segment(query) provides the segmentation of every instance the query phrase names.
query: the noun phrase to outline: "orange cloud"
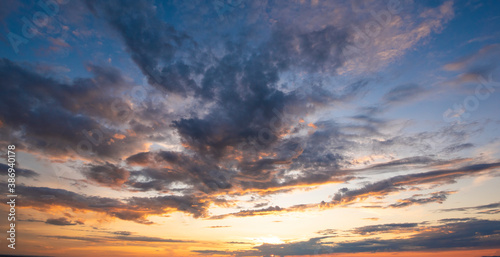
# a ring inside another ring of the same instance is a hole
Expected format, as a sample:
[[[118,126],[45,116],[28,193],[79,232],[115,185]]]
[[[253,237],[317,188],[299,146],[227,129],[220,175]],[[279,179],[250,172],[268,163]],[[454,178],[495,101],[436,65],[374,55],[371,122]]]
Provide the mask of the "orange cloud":
[[[311,123],[309,123],[308,126],[312,128],[317,129],[317,126],[315,124]]]
[[[120,139],[120,140],[125,138],[126,136],[122,134],[114,134],[113,138],[114,137],[116,139]]]

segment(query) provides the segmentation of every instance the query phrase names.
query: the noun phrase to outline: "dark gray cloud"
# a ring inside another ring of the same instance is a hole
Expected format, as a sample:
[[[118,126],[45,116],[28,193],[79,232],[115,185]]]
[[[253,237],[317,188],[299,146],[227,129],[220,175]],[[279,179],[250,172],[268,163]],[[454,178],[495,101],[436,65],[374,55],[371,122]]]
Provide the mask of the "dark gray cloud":
[[[259,208],[267,206],[269,203],[259,203],[257,204],[256,204],[252,207],[255,208]]]
[[[439,161],[433,158],[425,156],[416,156],[412,157],[409,157],[390,161],[376,164],[368,166],[365,168],[360,169],[352,170],[353,172],[357,171],[365,173],[384,171],[389,171],[398,170],[403,168],[418,167],[424,167],[435,164],[439,163]],[[362,164],[368,164],[370,163],[369,159]]]
[[[373,225],[361,227],[356,228],[351,231],[353,233],[363,235],[371,234],[390,233],[411,232],[415,231],[416,229],[419,225],[419,223],[390,223],[392,224]]]
[[[458,222],[473,221],[478,219],[474,218],[448,218],[446,219],[442,219],[438,221],[441,223],[454,223]]]
[[[39,175],[38,173],[29,169],[16,168],[18,167],[14,166],[14,167],[16,176],[20,176],[28,178],[32,178],[40,176]],[[0,169],[2,172],[0,175],[4,175],[7,176],[8,174],[8,169],[11,167],[5,164],[1,163],[0,164]]]
[[[414,84],[405,84],[396,87],[392,89],[383,96],[383,100],[387,103],[393,103],[407,101],[410,99],[414,100],[422,95],[426,90],[422,87],[420,85]]]
[[[105,186],[118,187],[128,180],[129,172],[125,169],[116,166],[110,163],[106,163],[102,165],[92,165],[94,164],[89,165],[84,169],[83,173],[89,180]]]
[[[384,163],[374,165],[369,168],[370,169],[375,169],[391,167],[398,166],[403,166],[415,164],[429,164],[434,162],[435,160],[432,158],[424,156],[416,156],[414,157],[410,157],[396,160]]]
[[[439,192],[431,193],[430,196],[426,197],[424,195],[420,194],[413,195],[412,197],[404,199],[398,200],[398,202],[393,204],[391,204],[387,207],[394,208],[401,208],[408,207],[414,205],[419,205],[436,202],[439,203],[443,203],[447,198],[449,194],[456,193],[452,191],[441,191]]]
[[[83,222],[79,220],[73,221],[70,220],[65,217],[62,217],[58,218],[48,219],[44,222],[47,224],[55,225],[60,226],[65,226],[72,225],[83,224]]]
[[[442,150],[444,152],[448,154],[454,153],[467,149],[474,147],[475,146],[471,143],[464,143],[462,144],[455,144],[448,146]]]
[[[109,233],[117,235],[126,236],[128,236],[134,233],[130,232],[131,231],[111,231],[113,232],[109,232]]]
[[[446,212],[465,211],[474,211],[479,214],[495,214],[500,213],[500,202],[498,203],[494,203],[483,205],[468,207],[461,207],[457,208],[443,209],[439,211]]]

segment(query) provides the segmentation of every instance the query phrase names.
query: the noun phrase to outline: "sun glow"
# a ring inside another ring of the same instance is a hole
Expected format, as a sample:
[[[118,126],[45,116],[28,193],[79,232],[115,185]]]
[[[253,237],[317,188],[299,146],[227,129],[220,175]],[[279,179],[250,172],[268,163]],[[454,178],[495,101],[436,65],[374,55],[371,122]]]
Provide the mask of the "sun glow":
[[[253,240],[259,243],[264,244],[284,244],[285,242],[278,237],[274,236],[266,236],[268,237],[264,237],[254,238]]]

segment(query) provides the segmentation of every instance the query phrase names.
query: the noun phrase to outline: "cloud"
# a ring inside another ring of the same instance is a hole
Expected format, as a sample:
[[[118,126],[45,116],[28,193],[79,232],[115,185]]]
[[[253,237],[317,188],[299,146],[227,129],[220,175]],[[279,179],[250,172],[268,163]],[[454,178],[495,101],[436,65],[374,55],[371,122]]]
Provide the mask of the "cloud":
[[[267,215],[274,214],[286,211],[288,210],[284,208],[280,208],[279,206],[271,206],[269,207],[260,209],[250,210],[244,210],[234,213],[220,215],[212,216],[211,215],[210,219],[222,219],[233,216],[234,217],[258,216],[263,215]]]
[[[83,173],[89,180],[105,186],[116,187],[120,186],[127,181],[129,176],[129,172],[122,168],[116,166],[110,163],[107,163],[103,165],[95,165],[91,164],[86,167]]]
[[[443,69],[447,71],[459,72],[460,73],[457,77],[449,82],[453,84],[477,83],[486,81],[490,83],[499,81],[500,75],[498,69],[500,65],[498,58],[500,55],[500,44],[492,44],[484,46],[476,52],[467,56],[463,57],[456,61],[447,64],[443,66]],[[483,80],[479,80],[482,76]]]
[[[22,90],[34,89],[32,94],[19,93],[37,101],[52,103],[52,114],[46,113],[43,119],[54,119],[59,110],[57,121],[66,121],[68,126],[58,125],[64,133],[37,123],[28,126],[46,129],[43,134],[30,131],[21,141],[34,137],[26,147],[39,149],[49,154],[64,155],[69,153],[62,151],[66,145],[75,146],[84,138],[99,136],[95,133],[80,132],[100,129],[113,138],[96,146],[95,155],[107,163],[89,165],[83,173],[88,180],[104,186],[128,188],[133,191],[152,191],[169,192],[181,190],[185,193],[200,191],[206,193],[222,190],[235,194],[252,193],[268,194],[288,191],[298,187],[345,182],[354,178],[339,169],[349,161],[342,151],[355,145],[354,140],[349,140],[350,134],[345,132],[350,126],[342,127],[335,123],[320,122],[311,127],[301,124],[301,119],[323,108],[351,101],[366,90],[369,80],[361,79],[349,83],[327,86],[324,81],[307,78],[298,80],[297,85],[284,85],[282,79],[299,70],[305,70],[311,74],[326,72],[335,74],[347,61],[342,54],[352,36],[350,30],[331,24],[308,28],[279,23],[271,27],[267,36],[250,44],[242,37],[226,38],[225,51],[216,54],[192,36],[163,21],[156,5],[147,1],[122,4],[87,1],[86,5],[94,14],[107,22],[121,37],[132,59],[153,86],[179,96],[187,101],[199,101],[204,110],[188,110],[185,115],[168,118],[165,110],[144,106],[126,122],[117,120],[115,113],[108,112],[107,104],[115,99],[111,95],[117,95],[132,86],[117,70],[89,65],[94,77],[88,79],[80,78],[66,83],[28,71],[17,64],[4,60],[5,75],[12,77],[12,84],[30,85]],[[166,131],[173,128],[183,146],[182,151],[136,152],[128,155],[133,149],[142,148],[146,141],[164,139],[173,132]],[[391,102],[416,92],[419,86],[412,85],[394,89],[386,96]],[[429,9],[426,17],[442,19],[450,15],[450,9],[443,13],[444,7],[438,11]],[[127,155],[127,164],[134,166],[142,166],[140,170],[129,171],[128,167],[118,167],[115,162]],[[357,126],[357,130],[363,130],[373,134],[378,133],[376,126]],[[128,128],[119,130],[114,126],[102,126],[107,122]],[[443,22],[437,21],[431,26],[436,29]],[[302,170],[297,174],[290,174],[289,170]],[[8,120],[9,127],[15,127],[12,121]]]
[[[126,236],[128,236],[132,234],[132,232],[128,231],[111,231],[113,232],[109,232],[109,233],[117,235]]]
[[[197,62],[191,53],[187,54],[182,61],[175,59],[175,53],[185,50],[183,44],[191,44],[191,37],[158,19],[155,9],[149,2],[133,3],[118,8],[115,4],[104,4],[94,1],[88,1],[88,5],[97,15],[101,14],[121,35],[133,59],[145,74],[148,75],[147,66],[158,71],[158,79],[168,84],[159,83],[168,90],[185,96],[189,92],[199,99],[213,104],[206,114],[177,120],[173,124],[185,145],[200,154],[218,159],[225,154],[251,147],[248,141],[257,139],[259,146],[258,153],[276,144],[281,135],[285,134],[290,121],[276,117],[276,112],[282,113],[287,109],[293,116],[302,115],[309,111],[297,90],[278,90],[280,75],[296,67],[307,69],[313,72],[327,69],[333,72],[342,65],[341,52],[346,43],[347,33],[333,26],[311,31],[301,31],[291,26],[279,25],[274,28],[268,38],[257,47],[259,55],[252,54],[255,48],[248,48],[242,38],[228,43],[238,45],[235,49],[228,48],[224,55],[216,58],[209,58],[212,62],[205,64],[200,84],[193,85]],[[353,95],[365,85],[361,83],[354,86],[339,96],[317,85],[307,96],[313,103],[324,104],[330,101],[338,101]],[[182,70],[184,74],[179,74],[183,81],[171,77],[173,73],[178,73]],[[163,67],[159,63],[172,63]],[[131,11],[135,15],[126,15]],[[120,19],[125,15],[129,19]],[[194,48],[199,52],[195,44]]]
[[[352,233],[363,235],[373,234],[388,233],[395,233],[414,232],[419,225],[418,223],[390,223],[392,224],[374,225],[373,225],[361,227],[356,228],[352,230]]]
[[[356,171],[366,173],[366,172],[371,173],[380,170],[396,170],[404,168],[415,167],[423,167],[439,163],[439,161],[433,158],[425,156],[415,156],[393,160],[386,162],[379,163],[368,166],[367,167],[353,170],[353,172]],[[367,165],[370,162],[366,162]]]
[[[206,228],[223,228],[232,227],[230,226],[210,226],[208,227]]]
[[[122,242],[125,241],[130,242],[134,242],[165,243],[192,243],[197,241],[189,240],[169,239],[157,237],[141,236],[137,236],[117,235],[119,236],[107,237],[95,237],[89,236],[85,237],[69,236],[45,236],[51,238],[55,238],[61,240],[74,240],[94,242],[98,242],[100,243],[114,241],[118,241]]]
[[[467,149],[474,147],[474,144],[470,143],[466,143],[462,144],[455,144],[448,146],[442,150],[444,152],[448,154],[459,152],[464,150]]]
[[[6,59],[0,59],[0,74],[3,78],[0,93],[2,97],[0,105],[0,121],[4,125],[0,127],[3,136],[0,137],[1,144],[15,143],[18,149],[50,157],[63,158],[89,158],[92,154],[95,158],[108,159],[117,159],[128,152],[143,147],[135,138],[114,141],[107,137],[120,132],[118,130],[101,124],[102,119],[111,124],[123,122],[121,118],[114,112],[110,105],[116,100],[121,101],[117,94],[122,91],[130,84],[125,81],[118,70],[111,68],[106,68],[89,65],[89,69],[93,74],[94,78],[77,78],[67,83],[54,78],[41,75],[31,71],[29,65],[22,65]],[[85,140],[88,144],[82,145]]]
[[[406,237],[399,237],[391,239],[382,239],[377,237],[351,241],[337,240],[331,236],[315,237],[305,241],[300,241],[281,244],[263,244],[248,250],[217,252],[216,254],[220,254],[242,256],[268,256],[309,255],[341,253],[378,252],[417,251],[465,249],[488,249],[495,248],[499,242],[500,221],[490,220],[468,220],[468,221],[449,223],[432,226],[421,223],[384,224],[380,225],[361,227],[359,231],[353,230],[354,233],[370,233],[387,232],[402,229],[413,234]]]
[[[294,90],[287,92],[277,89],[280,74],[291,69],[293,65],[300,65],[305,60],[313,61],[317,66],[306,66],[312,69],[319,69],[340,66],[341,62],[335,54],[319,54],[315,52],[331,51],[331,48],[342,48],[344,33],[334,28],[328,27],[320,31],[309,32],[304,34],[287,28],[278,27],[273,33],[269,41],[259,47],[260,55],[252,55],[244,59],[239,52],[231,52],[221,58],[220,62],[208,69],[202,82],[201,97],[205,99],[214,99],[217,104],[202,118],[181,119],[173,123],[183,142],[199,153],[218,159],[225,154],[231,154],[230,149],[238,150],[247,152],[252,151],[257,153],[265,151],[273,147],[279,147],[280,139],[284,134],[290,133],[289,126],[297,126],[298,117],[313,111],[312,107],[307,109],[305,99],[323,105],[329,101],[345,97],[349,94],[337,96],[318,86],[317,90],[323,92],[322,98],[315,98],[311,95]],[[299,48],[304,48],[301,52],[293,45],[296,40]],[[312,49],[313,44],[316,48],[327,47],[329,49]],[[253,145],[250,144],[252,140],[257,142]],[[285,112],[288,117],[282,117]]]
[[[457,192],[455,191],[439,191],[441,192],[437,192],[431,193],[429,197],[421,197],[424,195],[420,194],[416,194],[409,198],[398,200],[398,202],[393,204],[391,204],[387,207],[392,208],[402,208],[414,205],[419,205],[436,202],[441,204],[442,203],[447,200],[448,195],[455,193]]]
[[[485,163],[466,166],[455,169],[444,169],[398,176],[368,184],[361,188],[353,190],[346,188],[342,188],[333,196],[331,201],[324,201],[314,204],[299,204],[288,207],[272,206],[263,209],[243,210],[238,212],[211,216],[210,219],[222,219],[230,217],[244,217],[251,216],[272,215],[289,212],[303,211],[313,209],[320,209],[333,208],[338,206],[347,205],[363,200],[369,197],[382,197],[388,195],[389,193],[403,191],[412,186],[427,184],[444,184],[455,183],[455,180],[461,177],[474,175],[500,167],[500,163]],[[429,197],[422,197],[421,193],[412,197],[400,200],[396,203],[389,205],[385,208],[399,208],[436,202],[440,203],[444,202],[449,194],[455,193],[455,191],[438,191],[440,192],[431,193]],[[384,208],[383,206],[373,206],[376,208]]]
[[[147,191],[148,190],[168,191],[172,189],[174,183],[181,183],[188,186],[187,189],[205,192],[213,191],[218,189],[222,190],[231,188],[229,178],[234,172],[218,167],[215,162],[210,159],[199,156],[199,158],[181,152],[163,151],[155,152],[141,152],[128,157],[126,160],[129,165],[146,166],[139,171],[134,171],[130,173],[130,177],[126,184],[134,189]]]
[[[449,218],[447,219],[442,219],[438,221],[441,223],[452,223],[468,221],[473,221],[478,219],[472,218]]]
[[[230,255],[227,251],[215,250],[193,250],[195,251],[191,251],[194,253],[206,255]]]
[[[106,139],[98,144],[91,144],[94,154],[87,161],[97,159],[93,164],[86,163],[81,170],[87,181],[101,186],[136,191],[154,191],[162,196],[119,199],[83,195],[60,189],[24,186],[26,206],[45,209],[57,206],[97,212],[121,219],[150,224],[146,217],[180,210],[197,218],[218,218],[263,215],[348,204],[371,195],[381,196],[423,183],[450,183],[455,179],[475,172],[473,165],[467,170],[444,170],[398,177],[373,183],[357,190],[342,190],[340,198],[316,204],[299,204],[288,207],[258,205],[253,209],[210,217],[208,210],[211,205],[230,206],[230,197],[251,194],[263,196],[331,183],[343,183],[354,179],[350,154],[364,147],[363,141],[372,140],[374,149],[382,145],[406,144],[412,138],[391,138],[377,144],[377,139],[388,137],[380,130],[385,126],[391,126],[391,122],[363,114],[353,117],[359,124],[342,124],[335,120],[305,121],[325,110],[329,111],[357,99],[367,91],[372,80],[364,78],[343,82],[314,78],[323,74],[335,76],[352,61],[343,54],[355,35],[347,26],[351,21],[348,15],[339,17],[343,22],[295,26],[296,23],[277,22],[258,36],[259,40],[251,40],[253,35],[232,35],[221,38],[222,45],[213,44],[164,21],[161,6],[152,1],[103,2],[88,0],[85,5],[98,17],[107,23],[121,38],[131,59],[148,80],[147,90],[158,94],[169,93],[169,102],[153,106],[150,100],[129,98],[126,92],[134,86],[129,78],[114,68],[88,65],[89,78],[64,79],[33,71],[28,64],[1,59],[0,74],[5,78],[1,93],[8,96],[2,103],[7,107],[15,107],[16,113],[0,112],[1,130],[7,135],[15,135],[21,149],[50,156],[75,157],[65,147],[77,147],[82,140]],[[438,32],[453,15],[452,2],[446,2],[436,8],[425,8],[418,22],[413,23],[396,16],[386,28],[390,36],[376,38],[368,51],[373,59],[373,48],[383,47],[382,60],[393,60],[434,32]],[[426,92],[424,88],[416,84],[404,84],[390,90],[382,99],[388,103],[404,102]],[[433,158],[418,155],[371,166],[364,171],[432,164],[436,162]],[[402,199],[409,205],[443,201],[447,197],[443,194],[425,198]],[[125,120],[108,106],[119,99],[129,117]],[[405,43],[392,52],[387,50],[395,45],[387,39]],[[161,143],[161,150],[145,149],[154,142]],[[274,11],[281,3],[269,3]],[[183,108],[174,106],[179,102],[187,103]],[[406,38],[400,35],[405,29],[409,32]],[[377,10],[386,6],[374,4]]]
[[[79,220],[75,221],[68,220],[66,217],[59,217],[61,218],[48,219],[44,222],[47,224],[55,225],[60,226],[65,226],[72,225],[83,224],[83,222]]]
[[[168,239],[166,239],[157,237],[141,236],[117,236],[111,238],[117,240],[122,241],[141,242],[160,243],[192,243],[197,241],[189,240]]]
[[[196,70],[181,61],[175,60],[174,58],[179,49],[193,53],[197,51],[195,42],[185,33],[179,31],[162,20],[158,18],[156,6],[151,1],[129,1],[125,2],[117,1],[105,2],[89,0],[85,2],[90,9],[96,16],[104,18],[121,36],[133,60],[146,76],[151,84],[158,85],[168,92],[179,94],[185,96],[190,91],[195,90],[196,86],[194,80],[190,78],[193,73],[196,74]],[[157,71],[157,66],[161,63],[173,63]],[[190,47],[182,47],[186,45]]]
[[[330,235],[334,235],[338,234],[339,230],[335,229],[326,229],[318,231],[315,233],[320,234],[325,236]]]
[[[498,169],[500,163],[479,163],[482,159],[442,160],[438,154],[454,154],[473,147],[468,141],[474,133],[457,124],[458,131],[408,133],[409,122],[378,117],[389,106],[409,102],[427,94],[430,90],[419,84],[399,84],[381,97],[382,105],[367,108],[359,115],[350,114],[349,108],[372,99],[361,98],[375,85],[386,82],[383,78],[369,79],[372,71],[378,71],[428,39],[431,34],[440,33],[454,14],[453,1],[432,5],[406,1],[400,3],[405,10],[393,15],[377,36],[369,36],[368,45],[352,56],[345,56],[347,48],[354,46],[358,27],[367,31],[367,25],[381,23],[375,16],[387,10],[386,2],[363,2],[364,9],[353,9],[354,3],[315,1],[312,5],[285,1],[245,2],[245,11],[233,13],[230,22],[216,24],[204,18],[217,16],[211,5],[178,1],[174,3],[191,8],[170,9],[171,4],[154,1],[108,1],[85,0],[85,4],[99,20],[87,16],[75,34],[85,33],[88,19],[105,30],[91,33],[109,34],[99,39],[85,34],[86,42],[103,43],[103,48],[92,48],[92,58],[102,50],[119,49],[108,56],[124,70],[88,64],[86,77],[65,78],[84,72],[68,67],[46,68],[23,62],[0,59],[0,132],[0,146],[13,140],[22,151],[53,158],[71,158],[84,160],[79,170],[86,180],[106,192],[111,188],[136,197],[115,198],[106,196],[92,196],[63,189],[18,185],[20,205],[44,212],[72,209],[75,213],[87,212],[142,224],[152,224],[151,217],[179,211],[199,219],[222,219],[232,217],[246,217],[342,207],[373,197],[380,198],[410,189],[454,183],[458,179]],[[349,233],[366,236],[360,241],[339,241],[339,231],[330,229],[318,231],[321,237],[278,245],[265,244],[233,253],[237,255],[268,255],[317,254],[326,249],[339,252],[420,249],[442,249],[432,243],[445,245],[449,231],[455,232],[457,242],[465,240],[464,247],[485,247],[496,242],[498,232],[486,228],[499,226],[494,221],[484,224],[477,220],[448,220],[446,225],[434,226],[418,223],[389,223],[355,228]],[[346,187],[317,203],[272,204],[266,196],[310,189],[330,183],[346,183]],[[57,237],[52,238],[93,242],[182,243],[195,241],[143,236],[127,231],[114,231],[101,238]],[[428,194],[417,194],[394,203],[385,203],[383,208],[404,208],[410,206],[444,202],[453,191],[440,191]],[[396,171],[401,175],[407,168],[415,168],[417,172],[357,185],[347,183],[375,172]],[[129,93],[142,74],[147,78],[145,100]],[[90,142],[93,154],[84,158],[66,149],[77,148],[83,139]],[[73,216],[46,220],[47,224],[66,226],[76,225]],[[210,214],[211,206],[238,208],[234,213]],[[226,254],[219,249],[196,249],[201,254]],[[406,238],[384,237],[399,232],[416,233]],[[459,234],[465,223],[478,234]],[[117,101],[122,105],[124,117],[110,107]],[[56,38],[48,38],[54,43],[66,46],[72,41]],[[38,174],[21,169],[19,175],[34,178]],[[354,78],[339,75],[358,71],[364,75]],[[150,95],[163,96],[167,93],[169,98],[153,101]],[[459,162],[473,161],[478,164],[458,167]],[[474,211],[497,212],[494,207]],[[436,142],[436,138],[447,139],[450,144]],[[466,69],[476,65],[471,62],[460,67]],[[176,16],[190,11],[196,16]],[[244,202],[252,207],[239,207],[239,201]],[[127,53],[120,53],[120,42]],[[118,34],[121,41],[110,40]],[[439,150],[428,149],[438,144]]]
[[[134,197],[123,199],[117,199],[105,197],[91,196],[83,195],[62,189],[55,189],[43,187],[34,187],[18,185],[16,188],[21,196],[20,201],[24,206],[47,211],[54,207],[61,207],[84,211],[91,211],[104,214],[124,220],[132,221],[143,224],[153,224],[145,218],[150,215],[160,215],[166,213],[177,211],[184,212],[192,215],[196,218],[202,217],[208,215],[208,203],[205,199],[192,196],[180,196],[168,195],[153,197]]]
[[[286,166],[314,168],[309,162],[314,162],[326,169],[337,166],[342,155],[332,153],[321,156],[312,147],[302,150],[299,133],[308,129],[299,120],[324,106],[351,101],[366,88],[368,80],[361,80],[345,85],[338,85],[339,91],[325,87],[321,82],[303,87],[282,85],[281,77],[300,69],[313,73],[329,71],[333,73],[343,65],[344,60],[340,53],[346,46],[349,35],[345,30],[329,25],[311,30],[303,30],[287,24],[278,24],[270,29],[270,35],[250,46],[245,38],[238,37],[227,40],[226,49],[222,54],[213,55],[191,35],[177,29],[161,20],[155,6],[151,2],[131,3],[126,6],[87,0],[87,5],[95,14],[108,22],[121,36],[132,58],[151,84],[190,100],[200,101],[203,111],[193,110],[186,116],[181,115],[171,122],[185,150],[181,152],[137,153],[127,158],[128,164],[147,166],[142,171],[131,172],[127,184],[133,189],[144,191],[169,191],[177,181],[193,190],[198,190],[206,193],[218,190],[230,191],[234,193],[258,191],[268,193],[279,192],[301,185],[343,182],[347,179],[337,177],[330,171],[303,172],[299,177],[287,176]],[[315,133],[318,141],[324,140],[325,134]],[[150,163],[165,163],[169,168],[155,166]],[[171,155],[163,157],[180,159],[161,160],[161,155]],[[199,57],[206,54],[207,59]]]
[[[98,243],[100,243],[104,241],[106,241],[101,238],[87,237],[89,236],[84,237],[74,236],[46,236],[44,237],[51,238],[52,238],[60,240],[74,240],[91,242]]]
[[[465,176],[469,176],[500,167],[500,163],[485,163],[481,164],[470,165],[455,169],[444,169],[412,174],[396,176],[389,179],[384,180],[368,184],[362,188],[353,190],[345,189],[339,191],[333,198],[332,202],[338,204],[342,203],[344,204],[353,202],[358,199],[364,199],[371,196],[383,196],[389,193],[405,190],[405,187],[424,184],[445,184],[454,183],[456,179]],[[442,199],[438,194],[437,199]]]
[[[500,203],[493,203],[489,204],[483,205],[468,207],[462,207],[456,208],[442,209],[439,211],[443,212],[447,212],[466,211],[476,211],[476,213],[481,214],[495,214],[500,213]]]
[[[387,103],[406,102],[410,100],[414,100],[424,93],[426,90],[419,85],[415,84],[405,84],[396,87],[392,89],[383,96],[383,100]]]
[[[143,152],[130,156],[126,160],[129,165],[140,166],[145,166],[142,170],[130,172],[130,177],[126,184],[137,190],[152,190],[165,191],[172,190],[178,182],[186,186],[185,190],[198,190],[204,192],[212,192],[218,190],[223,190],[233,194],[250,193],[271,194],[291,190],[296,186],[302,186],[330,183],[338,183],[352,178],[343,178],[344,173],[329,170],[310,172],[303,172],[298,176],[287,175],[287,169],[283,166],[288,165],[293,167],[299,163],[307,164],[307,160],[297,159],[294,165],[292,159],[297,156],[278,158],[280,156],[263,158],[251,161],[225,160],[219,161],[199,155],[190,155],[182,152],[162,151],[155,152]],[[286,146],[285,153],[291,148],[298,149],[298,144]],[[326,166],[328,160],[334,160],[335,156],[327,155],[324,161]],[[274,154],[277,155],[281,153],[282,149],[275,149]],[[273,151],[266,154],[272,155]]]
[[[28,178],[32,178],[40,176],[39,175],[38,173],[29,169],[23,169],[14,167],[16,175],[16,176],[20,176]],[[1,173],[0,174],[0,175],[4,175],[7,176],[8,174],[8,169],[11,167],[5,164],[1,163],[0,164],[0,170],[5,171]]]
[[[359,8],[357,12],[352,15],[358,19],[346,20],[352,24],[353,30],[357,31],[350,40],[356,48],[351,48],[345,53],[352,58],[347,62],[343,71],[347,72],[358,73],[377,71],[385,67],[389,64],[399,59],[416,46],[427,42],[432,34],[437,34],[442,32],[448,22],[455,16],[454,5],[453,1],[447,1],[438,6],[432,8],[427,5],[411,1],[398,1],[395,5],[398,12],[389,12],[388,3],[365,3],[363,8]],[[383,16],[389,14],[390,19],[386,22],[379,19],[381,18],[375,18],[374,14]]]
[[[494,56],[498,53],[500,45],[496,44],[491,44],[493,45],[488,45],[483,47],[476,52],[460,59],[454,62],[449,63],[444,66],[443,69],[449,71],[453,71],[462,70],[468,67],[476,65],[480,62],[484,61],[484,59],[494,61]]]

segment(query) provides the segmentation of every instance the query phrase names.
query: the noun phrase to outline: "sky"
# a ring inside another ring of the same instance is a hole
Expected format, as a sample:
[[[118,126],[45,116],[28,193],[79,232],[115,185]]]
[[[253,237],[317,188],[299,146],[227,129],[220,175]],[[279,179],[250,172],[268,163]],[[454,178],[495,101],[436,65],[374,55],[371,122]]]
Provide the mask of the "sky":
[[[9,249],[6,234],[1,238],[0,254],[50,256],[328,256],[348,257],[369,256],[450,256],[469,257],[500,256],[500,45],[500,1],[422,1],[400,0],[378,1],[330,1],[318,0],[268,1],[226,0],[188,1],[6,0],[0,2],[0,172],[1,201],[8,202],[8,145],[15,145],[16,203],[16,249]],[[0,205],[0,227],[9,230],[9,204]]]

